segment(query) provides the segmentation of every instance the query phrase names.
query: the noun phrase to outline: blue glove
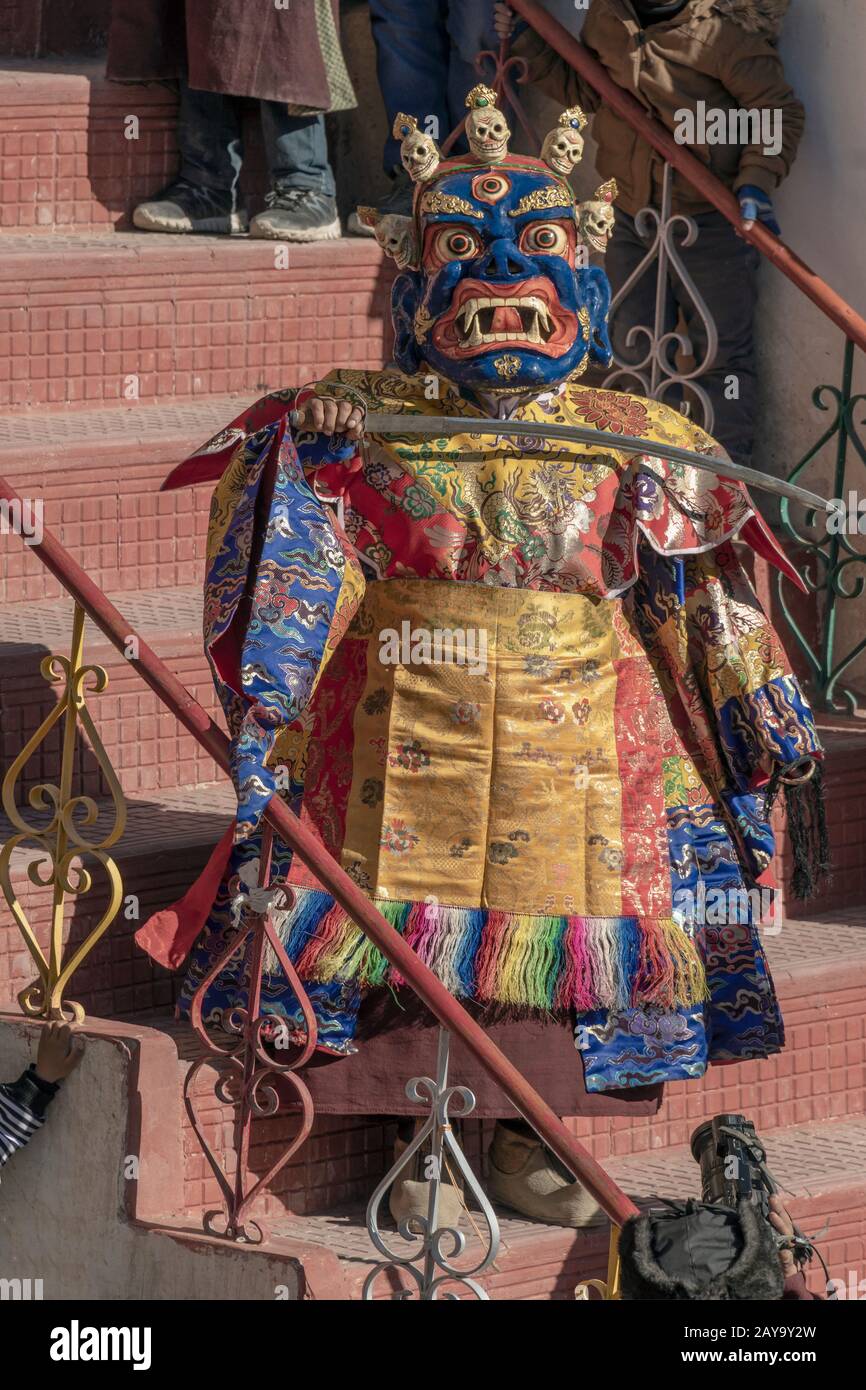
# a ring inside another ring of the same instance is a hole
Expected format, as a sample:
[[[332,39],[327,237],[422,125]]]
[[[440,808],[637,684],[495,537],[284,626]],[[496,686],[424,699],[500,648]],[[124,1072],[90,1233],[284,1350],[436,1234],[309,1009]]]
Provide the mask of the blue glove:
[[[776,219],[772,201],[766,193],[758,187],[753,185],[743,185],[737,192],[741,215],[744,221],[749,222],[759,221],[777,236],[781,236],[781,229]]]

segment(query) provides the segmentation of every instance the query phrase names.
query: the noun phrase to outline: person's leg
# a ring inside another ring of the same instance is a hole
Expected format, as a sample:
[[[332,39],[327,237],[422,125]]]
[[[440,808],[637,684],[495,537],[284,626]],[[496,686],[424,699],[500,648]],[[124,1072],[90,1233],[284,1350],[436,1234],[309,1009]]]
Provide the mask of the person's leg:
[[[401,169],[399,142],[390,134],[396,114],[401,113],[416,116],[421,128],[428,131],[437,141],[444,139],[449,130],[448,88],[449,50],[450,46],[446,26],[446,0],[370,0],[369,7],[377,55],[377,74],[387,114],[389,130],[384,152],[385,172],[392,175]]]
[[[482,51],[498,52],[500,44],[494,28],[494,0],[448,0],[447,27],[451,42],[448,78],[449,128],[453,128],[466,117],[465,98],[469,91],[481,80],[475,67],[476,55]]]
[[[336,191],[334,178],[329,161],[324,119],[323,115],[301,116],[289,115],[283,102],[261,101],[260,108],[266,155],[273,188],[282,190],[292,188],[312,190],[332,198]]]
[[[320,114],[311,116],[291,116],[283,103],[263,100],[260,104],[265,148],[271,179],[271,190],[267,197],[268,209],[253,219],[250,229],[252,236],[294,241],[333,239],[341,234],[335,196],[335,183],[328,156],[324,116]]]
[[[222,94],[192,90],[185,81],[181,83],[178,122],[178,139],[181,159],[179,177],[189,183],[236,196],[242,158],[241,131],[237,99]]]
[[[649,341],[645,333],[636,334],[633,344],[628,343],[629,332],[639,327],[648,327],[652,332],[655,321],[657,284],[656,263],[652,263],[611,313],[609,324],[611,340],[617,359],[631,363],[639,362],[647,355]],[[639,235],[633,218],[621,211],[617,211],[614,231],[607,249],[604,265],[611,287],[612,299],[620,292],[646,255],[651,243]],[[675,304],[672,293],[668,287],[664,307],[664,332],[673,329],[675,322]],[[635,379],[624,377],[615,383],[616,388],[642,394],[644,390]]]
[[[738,235],[721,213],[713,212],[696,217],[699,231],[695,243],[681,252],[683,263],[717,328],[718,349],[712,369],[698,378],[710,400],[715,415],[710,432],[724,446],[734,461],[748,466],[752,454],[757,388],[754,336],[754,319],[757,297],[757,271],[760,260],[759,253]],[[677,276],[673,288],[687,326],[696,361],[700,362],[706,353],[707,331],[686,285]]]
[[[142,230],[174,232],[227,232],[245,230],[246,216],[238,207],[238,182],[242,160],[241,133],[237,99],[219,94],[194,90],[181,81],[178,121],[178,138],[180,153],[180,168],[177,176],[160,194],[135,208],[133,223]]]

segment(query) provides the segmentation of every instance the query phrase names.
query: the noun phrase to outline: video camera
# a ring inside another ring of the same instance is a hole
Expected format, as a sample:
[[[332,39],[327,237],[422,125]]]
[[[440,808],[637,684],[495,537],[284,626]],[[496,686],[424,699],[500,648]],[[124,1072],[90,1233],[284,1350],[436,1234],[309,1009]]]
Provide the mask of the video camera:
[[[620,1241],[622,1298],[629,1300],[781,1300],[784,1284],[779,1252],[787,1244],[799,1264],[811,1260],[815,1249],[796,1227],[794,1237],[781,1236],[770,1224],[769,1197],[779,1189],[766,1164],[766,1153],[753,1124],[740,1114],[720,1114],[697,1128],[691,1136],[690,1149],[701,1170],[701,1200],[665,1201],[666,1210],[652,1210],[626,1223]]]

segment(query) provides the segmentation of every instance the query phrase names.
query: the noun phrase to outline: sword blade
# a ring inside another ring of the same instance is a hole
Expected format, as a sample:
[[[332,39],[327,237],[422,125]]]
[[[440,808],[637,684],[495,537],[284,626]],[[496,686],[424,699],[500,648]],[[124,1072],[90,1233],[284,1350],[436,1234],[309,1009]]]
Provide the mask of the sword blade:
[[[441,437],[459,433],[554,439],[599,445],[609,450],[634,454],[648,454],[661,459],[684,463],[714,475],[720,479],[734,479],[778,496],[789,498],[817,511],[834,512],[832,503],[806,489],[755,469],[679,447],[635,436],[617,435],[583,426],[521,421],[368,412],[364,427],[366,433],[386,436],[419,435]]]

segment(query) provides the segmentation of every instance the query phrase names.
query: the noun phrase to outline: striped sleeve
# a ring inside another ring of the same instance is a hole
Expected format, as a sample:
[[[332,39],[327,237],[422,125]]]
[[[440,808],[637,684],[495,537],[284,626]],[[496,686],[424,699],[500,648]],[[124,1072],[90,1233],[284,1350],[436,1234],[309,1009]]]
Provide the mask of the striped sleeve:
[[[24,1146],[45,1121],[45,1108],[58,1087],[38,1080],[30,1067],[17,1081],[0,1085],[0,1167],[4,1164],[13,1153]]]

